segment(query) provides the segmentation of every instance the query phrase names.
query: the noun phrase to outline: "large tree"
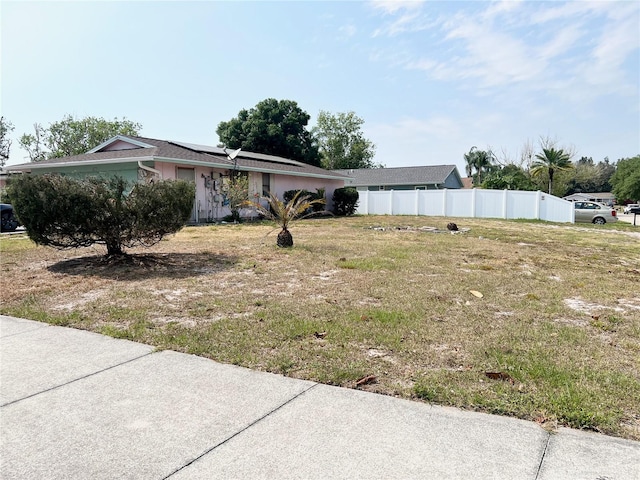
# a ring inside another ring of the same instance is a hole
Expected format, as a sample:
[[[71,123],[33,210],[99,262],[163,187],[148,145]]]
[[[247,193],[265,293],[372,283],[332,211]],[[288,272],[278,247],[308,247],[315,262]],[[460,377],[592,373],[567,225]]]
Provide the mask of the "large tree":
[[[67,115],[61,120],[50,124],[47,129],[38,123],[34,124],[34,134],[24,134],[19,140],[20,146],[28,152],[31,160],[35,162],[45,159],[76,155],[84,153],[116,135],[138,135],[141,125],[126,119],[119,120],[117,117],[112,120],[96,117],[75,118],[71,115]]]
[[[375,152],[375,146],[372,142],[365,138],[361,130],[364,120],[352,112],[332,114],[321,110],[318,116],[317,124],[313,131],[318,144],[321,157],[322,166],[327,169],[348,169],[375,168],[380,166],[373,163]]]
[[[473,178],[473,184],[477,185],[481,184],[484,178],[485,174],[495,168],[496,157],[490,149],[485,151],[477,149],[477,147],[473,146],[468,153],[464,154],[464,158],[466,163],[465,169],[468,176]]]
[[[627,200],[636,201],[640,201],[640,155],[631,158],[621,159],[617,162],[617,166],[616,171],[610,180],[613,190],[612,190],[618,202],[622,202]]]
[[[591,157],[581,157],[575,164],[575,168],[571,177],[568,182],[568,189],[566,193],[568,196],[574,193],[589,192],[610,192],[612,188],[610,182],[610,180],[616,169],[614,165],[610,164],[608,157],[596,165]]]
[[[228,147],[236,149],[241,148],[248,151],[279,156],[299,161],[320,167],[320,156],[317,145],[315,145],[311,132],[306,129],[310,118],[309,114],[301,109],[295,101],[269,98],[260,102],[251,110],[241,109],[238,116],[226,122],[220,122],[216,130],[221,143]]]
[[[9,158],[12,141],[9,135],[14,129],[14,125],[3,116],[0,119],[0,167],[4,167]]]
[[[532,176],[537,177],[544,175],[546,175],[548,179],[548,193],[552,195],[554,177],[555,173],[570,170],[573,166],[570,153],[566,152],[562,149],[557,149],[554,147],[543,148],[541,153],[535,155],[536,160],[532,163],[530,172]]]

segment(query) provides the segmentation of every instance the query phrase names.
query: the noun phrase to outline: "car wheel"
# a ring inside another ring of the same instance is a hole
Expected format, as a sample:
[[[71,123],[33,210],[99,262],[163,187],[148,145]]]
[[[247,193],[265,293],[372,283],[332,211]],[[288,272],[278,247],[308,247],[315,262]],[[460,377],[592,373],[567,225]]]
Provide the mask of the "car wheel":
[[[14,231],[17,229],[18,223],[13,216],[3,216],[1,220],[1,226],[0,230],[3,231]]]
[[[596,217],[593,221],[594,224],[603,225],[607,222],[606,221],[604,218],[600,217]]]

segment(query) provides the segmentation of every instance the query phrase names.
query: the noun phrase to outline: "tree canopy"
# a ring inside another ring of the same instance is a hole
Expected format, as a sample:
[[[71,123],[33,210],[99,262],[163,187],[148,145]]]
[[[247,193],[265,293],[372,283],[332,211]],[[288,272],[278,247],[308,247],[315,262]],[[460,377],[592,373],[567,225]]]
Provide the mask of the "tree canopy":
[[[10,121],[6,120],[4,116],[0,116],[0,167],[3,167],[5,165],[9,158],[12,141],[9,135],[14,130],[14,126]]]
[[[372,142],[365,138],[361,129],[365,121],[353,112],[332,114],[321,110],[318,116],[317,125],[312,131],[318,143],[322,166],[327,169],[348,169],[375,168],[379,166],[374,164],[375,146]]]
[[[502,167],[494,169],[485,176],[483,181],[481,187],[485,189],[497,189],[520,190],[529,191],[536,190],[536,186],[532,182],[528,172],[518,165],[512,164],[508,164]]]
[[[484,175],[492,169],[495,165],[496,158],[490,149],[486,151],[480,150],[473,146],[468,153],[464,154],[464,158],[466,163],[465,169],[468,176],[473,177],[473,185],[481,184],[484,178]]]
[[[547,175],[548,179],[548,193],[552,195],[553,187],[554,173],[571,169],[573,166],[570,159],[571,158],[570,154],[562,149],[557,149],[553,147],[548,148],[543,148],[541,153],[535,155],[536,161],[533,162],[531,166],[531,175],[535,177],[543,175]]]
[[[613,192],[619,203],[627,200],[640,201],[640,155],[636,155],[635,157],[618,160],[616,171],[611,178],[610,181],[613,188]]]
[[[610,180],[616,169],[615,165],[611,164],[607,158],[602,161],[595,164],[591,157],[582,157],[575,163],[575,167],[568,181],[566,195],[584,192],[608,192],[612,190]]]
[[[314,143],[312,133],[306,128],[310,118],[309,114],[301,109],[295,101],[269,98],[260,102],[251,110],[241,109],[237,116],[226,122],[220,122],[216,130],[220,140],[225,146],[236,149],[241,148],[253,152],[279,156],[299,161],[316,166],[320,166],[320,155],[317,147]]]
[[[49,128],[45,128],[39,123],[34,124],[34,134],[22,134],[19,140],[20,146],[27,151],[32,162],[36,162],[46,159],[83,154],[112,137],[116,135],[138,135],[141,125],[126,119],[107,120],[97,117],[88,117],[77,119],[71,115],[67,115],[61,120],[50,124]]]

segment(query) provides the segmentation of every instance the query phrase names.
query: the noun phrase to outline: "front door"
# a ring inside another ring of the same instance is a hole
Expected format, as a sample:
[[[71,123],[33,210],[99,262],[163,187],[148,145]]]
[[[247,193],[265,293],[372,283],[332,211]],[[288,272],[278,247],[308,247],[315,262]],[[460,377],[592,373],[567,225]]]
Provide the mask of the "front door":
[[[177,179],[187,181],[195,184],[195,168],[189,168],[177,167],[177,171],[176,175]],[[198,223],[198,208],[196,198],[194,198],[194,203],[190,220],[188,221],[191,223]],[[197,198],[197,191],[196,196]]]

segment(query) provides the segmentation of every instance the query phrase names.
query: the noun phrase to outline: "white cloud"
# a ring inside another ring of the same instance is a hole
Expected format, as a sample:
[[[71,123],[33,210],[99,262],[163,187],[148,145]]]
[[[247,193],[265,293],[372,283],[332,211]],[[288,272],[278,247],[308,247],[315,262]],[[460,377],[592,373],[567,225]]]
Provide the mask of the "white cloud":
[[[438,25],[438,22],[431,20],[420,12],[421,11],[410,11],[403,14],[391,22],[373,31],[372,37],[386,36],[393,37],[406,33],[412,33],[427,30]]]
[[[504,0],[492,2],[490,6],[486,9],[482,16],[486,19],[490,19],[495,17],[506,13],[509,14],[513,13],[516,9],[520,8],[523,3],[523,0]]]
[[[425,0],[373,0],[368,3],[376,10],[384,13],[382,14],[394,14],[401,10],[413,10],[421,8],[421,7]]]
[[[474,89],[477,95],[503,95],[505,90],[523,95],[537,92],[578,103],[589,103],[604,93],[637,96],[638,74],[628,67],[629,60],[640,47],[638,24],[640,17],[640,2],[584,2],[552,3],[507,1],[490,3],[479,12],[465,4],[448,3],[446,12],[440,11],[439,21],[431,21],[417,8],[406,10],[387,8],[397,13],[393,20],[375,29],[374,36],[398,37],[393,48],[387,47],[388,55],[377,55],[377,61],[387,62],[391,68],[422,71],[431,79],[443,82],[456,82],[452,86],[461,90]],[[428,29],[421,36],[409,36],[404,34]]]
[[[569,25],[556,33],[549,41],[539,47],[536,53],[541,59],[550,60],[567,52],[578,45],[579,40],[587,33],[578,25]]]

